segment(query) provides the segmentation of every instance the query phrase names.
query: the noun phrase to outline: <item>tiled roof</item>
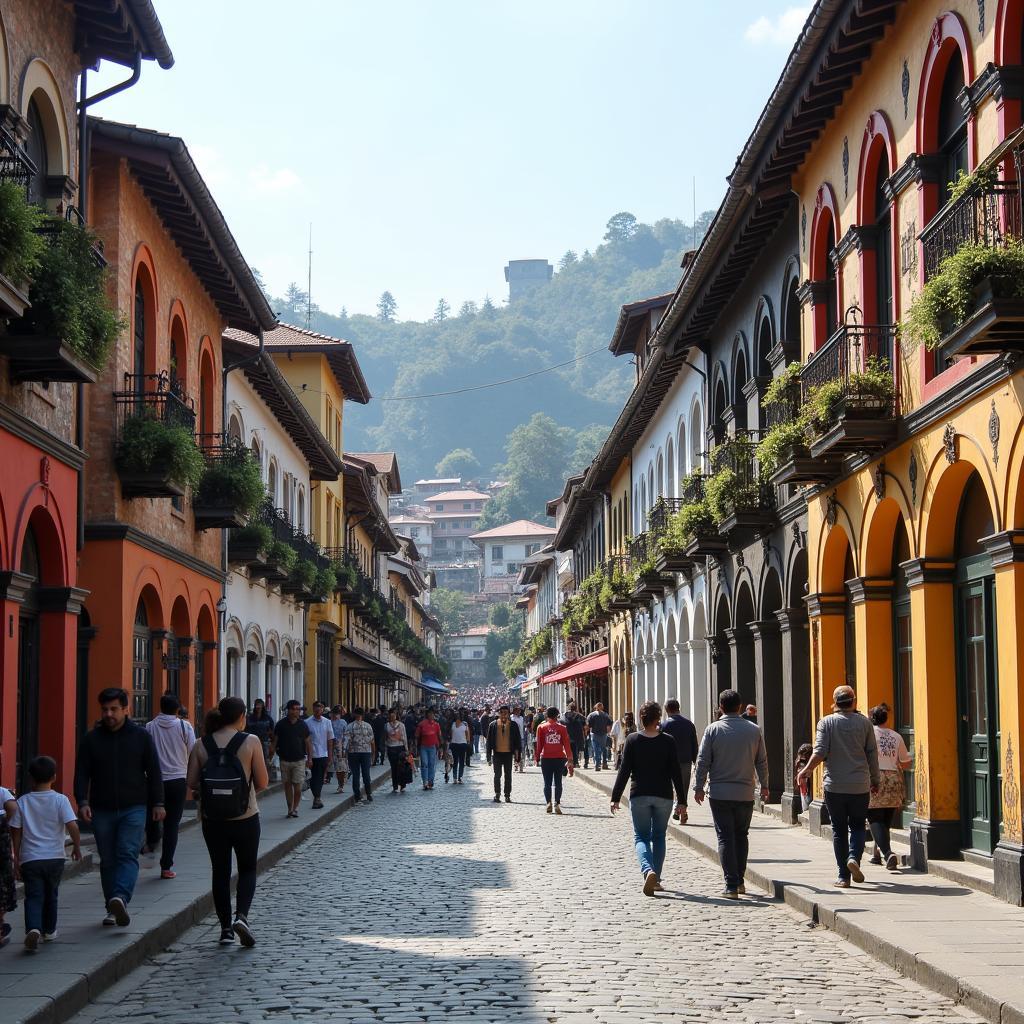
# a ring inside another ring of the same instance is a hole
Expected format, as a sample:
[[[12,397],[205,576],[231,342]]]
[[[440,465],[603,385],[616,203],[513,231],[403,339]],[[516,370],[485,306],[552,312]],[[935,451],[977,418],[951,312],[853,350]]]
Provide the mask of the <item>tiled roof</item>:
[[[482,625],[470,627],[461,634],[455,634],[457,635],[476,636],[487,635],[493,631],[494,627],[490,625]]]
[[[452,491],[444,492],[422,499],[429,503],[450,501],[483,500],[490,500],[490,495],[482,492],[466,490],[457,491]]]
[[[395,516],[389,518],[389,522],[393,525],[433,525],[433,520],[426,518],[421,518],[410,516],[401,515]]]
[[[392,452],[365,453],[359,452],[346,453],[374,466],[378,473],[391,476],[391,493],[400,493],[402,489],[396,454]]]
[[[556,532],[554,528],[535,523],[528,520],[517,520],[507,524],[474,534],[470,539],[474,540],[504,537],[520,537],[539,536],[552,537]]]

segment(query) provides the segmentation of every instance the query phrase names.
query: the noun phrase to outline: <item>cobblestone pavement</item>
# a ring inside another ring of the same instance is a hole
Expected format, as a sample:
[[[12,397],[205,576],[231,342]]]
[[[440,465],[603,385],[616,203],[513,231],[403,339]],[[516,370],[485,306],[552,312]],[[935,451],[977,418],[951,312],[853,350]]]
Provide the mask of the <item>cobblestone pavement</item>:
[[[74,1024],[132,1020],[189,1024],[306,1020],[397,1024],[500,1021],[506,1024],[714,1021],[903,1022],[977,1021],[949,1001],[905,979],[826,930],[815,928],[783,906],[750,896],[735,904],[715,897],[723,882],[714,867],[670,840],[664,893],[654,899],[642,896],[626,812],[610,818],[606,797],[580,783],[567,782],[563,817],[544,814],[539,772],[514,776],[513,805],[491,803],[489,768],[481,764],[467,772],[467,784],[393,796],[385,786],[372,806],[353,809],[261,877],[251,919],[260,943],[254,950],[218,947],[214,918],[188,932],[165,954],[127,976],[74,1018]]]

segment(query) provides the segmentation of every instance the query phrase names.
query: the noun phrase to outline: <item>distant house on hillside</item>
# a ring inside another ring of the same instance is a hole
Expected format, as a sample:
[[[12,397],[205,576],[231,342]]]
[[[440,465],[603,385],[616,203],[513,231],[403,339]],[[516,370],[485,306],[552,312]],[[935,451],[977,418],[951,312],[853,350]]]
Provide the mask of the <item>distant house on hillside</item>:
[[[443,563],[473,561],[477,559],[478,551],[469,539],[476,529],[485,504],[491,498],[486,492],[466,490],[452,490],[434,494],[424,500],[426,515],[433,523],[432,561]]]
[[[455,490],[463,486],[461,477],[448,478],[420,479],[413,484],[415,495],[420,498],[443,491]]]
[[[401,537],[408,537],[413,540],[422,558],[428,561],[431,557],[434,523],[429,517],[401,514],[389,516],[389,522],[397,535]]]
[[[488,682],[488,675],[486,663],[486,647],[487,635],[494,629],[490,625],[469,627],[464,633],[448,635],[446,653],[451,669],[451,682],[456,685],[474,685]]]
[[[527,259],[525,260],[511,260],[504,269],[505,279],[509,286],[509,302],[513,303],[550,282],[553,275],[553,267],[546,259]]]
[[[508,524],[473,534],[470,539],[481,551],[483,558],[483,592],[492,595],[504,594],[510,596],[513,592],[522,563],[529,557],[551,543],[556,529],[526,520],[518,520]]]

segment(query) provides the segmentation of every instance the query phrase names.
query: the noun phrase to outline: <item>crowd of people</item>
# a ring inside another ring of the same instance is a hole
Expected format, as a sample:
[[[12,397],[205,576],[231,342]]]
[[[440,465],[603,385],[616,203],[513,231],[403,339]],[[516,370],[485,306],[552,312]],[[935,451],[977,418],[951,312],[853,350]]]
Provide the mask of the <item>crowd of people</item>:
[[[276,721],[260,699],[249,709],[239,697],[225,697],[206,716],[199,739],[173,693],[162,695],[159,714],[144,726],[129,718],[127,691],[110,687],[99,694],[100,719],[79,745],[73,783],[76,812],[67,796],[53,789],[58,765],[48,756],[35,757],[27,767],[32,787],[17,796],[0,786],[0,946],[8,942],[12,927],[3,917],[16,908],[15,880],[24,881],[25,948],[32,951],[57,937],[58,895],[69,839],[73,861],[81,858],[80,821],[91,828],[99,858],[105,927],[127,927],[142,854],[159,852],[160,879],[172,880],[179,828],[188,798],[196,799],[211,866],[212,894],[221,929],[219,943],[257,944],[248,917],[255,891],[261,826],[258,796],[279,776],[288,818],[298,817],[303,793],[308,787],[314,811],[323,808],[322,788],[334,778],[339,795],[351,779],[353,805],[372,803],[371,766],[388,765],[392,795],[405,795],[418,770],[423,792],[433,792],[440,771],[446,784],[460,785],[483,757],[493,771],[493,803],[512,802],[513,780],[530,759],[541,771],[546,814],[562,815],[563,780],[581,768],[616,772],[609,809],[615,814],[628,784],[635,846],[646,896],[661,891],[669,819],[688,822],[687,796],[692,775],[696,803],[710,802],[728,900],[743,895],[755,790],[768,799],[767,755],[755,708],[730,689],[720,694],[718,715],[700,739],[676,700],[650,702],[614,721],[600,702],[586,715],[571,701],[565,709],[512,706],[351,708],[314,703],[310,713],[295,699]],[[824,764],[824,799],[831,819],[839,888],[862,880],[868,822],[875,841],[874,861],[896,871],[899,859],[891,851],[890,828],[903,799],[903,773],[912,761],[900,735],[887,727],[888,707],[872,707],[869,719],[858,712],[855,691],[845,685],[835,689],[833,712],[818,723],[815,743],[798,750],[796,779],[806,802],[815,766]],[[232,862],[239,876],[233,906],[231,891]]]

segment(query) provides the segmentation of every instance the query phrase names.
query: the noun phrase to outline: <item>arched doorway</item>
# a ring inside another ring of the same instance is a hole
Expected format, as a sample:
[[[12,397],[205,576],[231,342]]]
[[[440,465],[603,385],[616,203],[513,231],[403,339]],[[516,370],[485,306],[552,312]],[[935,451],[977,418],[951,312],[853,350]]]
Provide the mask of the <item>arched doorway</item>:
[[[716,609],[712,653],[714,689],[712,695],[712,701],[717,702],[718,695],[724,690],[733,688],[731,657],[728,636],[730,621],[728,604],[725,594],[720,594]]]
[[[30,580],[19,614],[16,762],[15,778],[19,792],[27,792],[31,787],[27,764],[39,754],[40,700],[40,625],[38,597],[42,574],[39,546],[35,531],[29,525],[24,538],[19,566],[20,572]]]
[[[975,470],[967,481],[957,515],[955,550],[956,562],[955,617],[957,649],[957,681],[960,727],[961,819],[965,846],[990,853],[998,842],[1002,807],[999,747],[998,694],[994,573],[990,556],[978,539],[994,533],[992,510],[980,476]]]
[[[136,720],[143,723],[148,722],[152,716],[153,698],[152,636],[149,613],[144,600],[140,597],[137,605],[132,634],[132,687],[130,697],[130,714]]]

